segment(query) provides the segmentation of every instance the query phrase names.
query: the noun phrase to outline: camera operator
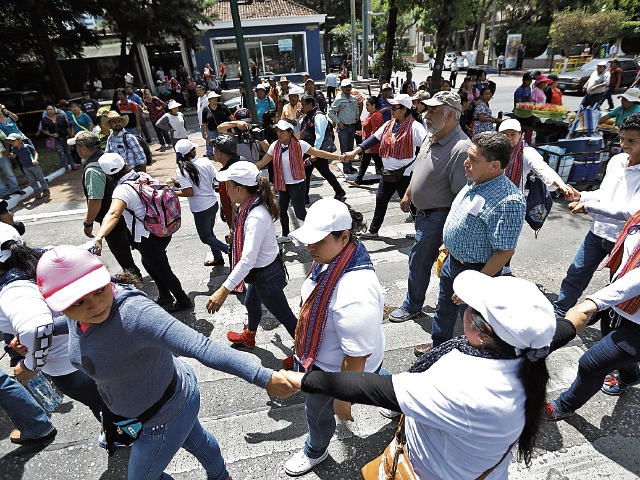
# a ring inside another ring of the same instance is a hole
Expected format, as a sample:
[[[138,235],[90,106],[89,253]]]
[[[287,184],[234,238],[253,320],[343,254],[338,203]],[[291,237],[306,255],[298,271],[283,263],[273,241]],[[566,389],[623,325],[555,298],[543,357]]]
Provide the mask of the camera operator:
[[[300,140],[303,140],[319,150],[330,152],[334,152],[336,149],[332,126],[329,122],[325,114],[319,110],[315,103],[314,97],[308,94],[304,94],[301,100],[301,109],[295,114],[298,121],[298,127],[300,131]],[[314,168],[326,179],[334,190],[335,194],[334,198],[340,200],[345,199],[346,193],[330,169],[328,160],[323,158],[315,158],[305,153],[305,161],[308,157],[312,163],[305,166],[305,204],[310,204],[309,194],[311,177]]]
[[[219,134],[226,133],[235,137],[237,142],[237,152],[248,161],[255,163],[260,160],[260,154],[258,140],[263,140],[263,138],[256,139],[252,136],[250,131],[252,126],[251,123],[252,118],[250,111],[246,108],[239,108],[234,114],[234,120],[219,124],[217,128]]]
[[[222,164],[221,172],[227,170],[230,166],[239,161],[245,161],[246,159],[238,154],[237,147],[238,145],[235,136],[224,133],[220,133],[215,139],[211,140],[211,146],[213,147],[216,160]],[[227,188],[227,182],[219,182],[219,195],[221,207],[220,214],[222,219],[226,222],[230,229],[232,229],[233,223],[233,210],[232,205]]]

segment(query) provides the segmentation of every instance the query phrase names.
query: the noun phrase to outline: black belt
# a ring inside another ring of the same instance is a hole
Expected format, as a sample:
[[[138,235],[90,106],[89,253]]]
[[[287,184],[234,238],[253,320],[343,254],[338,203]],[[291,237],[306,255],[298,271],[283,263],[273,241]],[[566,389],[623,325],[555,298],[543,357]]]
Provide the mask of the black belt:
[[[474,269],[481,269],[487,264],[485,263],[474,263],[461,261],[452,256],[454,255],[449,255],[452,260],[464,266]]]
[[[147,422],[157,414],[167,401],[171,399],[176,390],[178,378],[177,372],[174,366],[173,371],[173,375],[170,383],[159,400],[141,414],[136,417],[138,421],[142,424]],[[114,414],[112,414],[115,420],[124,420],[127,418]]]
[[[449,211],[450,209],[450,207],[436,207],[438,208],[424,209],[417,209],[418,212],[427,213],[437,212],[444,211]]]

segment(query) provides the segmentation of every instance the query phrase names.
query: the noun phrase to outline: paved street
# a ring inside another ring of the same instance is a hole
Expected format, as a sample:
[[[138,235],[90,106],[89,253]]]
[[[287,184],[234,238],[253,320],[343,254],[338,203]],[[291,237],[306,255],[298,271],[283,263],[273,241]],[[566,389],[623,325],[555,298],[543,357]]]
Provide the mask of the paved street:
[[[284,462],[301,448],[307,433],[302,393],[282,401],[236,378],[207,368],[190,359],[182,359],[195,369],[201,393],[200,421],[217,437],[234,480],[288,478],[283,469]],[[548,479],[632,479],[640,476],[640,390],[632,388],[619,398],[599,393],[569,421],[543,424],[538,443],[538,452],[530,470],[514,460],[510,466],[510,478],[519,480]],[[95,441],[99,425],[86,407],[67,398],[51,418],[59,432],[53,443],[40,450],[18,447],[8,442],[12,425],[4,413],[0,413],[0,479],[53,480],[125,479],[129,449],[120,449],[111,460]],[[220,311],[212,316],[204,310],[207,297],[221,285],[229,271],[228,266],[212,268],[202,266],[208,249],[199,240],[186,201],[183,205],[183,225],[168,247],[171,264],[196,306],[194,311],[178,314],[180,320],[215,341],[227,344],[226,331],[241,329],[247,314],[238,297],[231,295]],[[590,217],[568,214],[565,201],[557,200],[550,216],[536,240],[533,231],[525,224],[511,267],[515,275],[535,282],[553,301],[563,276],[590,222]],[[303,479],[352,480],[360,478],[359,468],[379,454],[392,438],[396,423],[380,416],[375,407],[355,406],[354,423],[340,422],[329,449],[330,457]],[[24,237],[30,246],[85,242],[82,226],[84,204],[78,171],[52,181],[52,200],[46,204],[20,203],[13,214],[24,219],[27,230]],[[393,198],[378,239],[365,241],[384,291],[387,312],[399,307],[406,293],[407,259],[412,243],[404,237],[414,229],[399,208],[399,199]],[[423,317],[400,324],[383,323],[387,341],[384,367],[394,373],[406,370],[414,360],[413,346],[428,341],[438,289],[438,278],[432,276]],[[573,381],[580,353],[599,339],[598,329],[590,328],[576,340],[549,358],[552,375],[548,397],[553,398]],[[278,368],[293,344],[285,329],[267,312],[257,335],[257,347],[245,354],[268,367]],[[312,260],[304,247],[294,242],[285,246],[285,259],[290,279],[285,291],[291,307],[298,312],[300,288]],[[166,470],[177,480],[205,479],[205,474],[193,457],[181,450]],[[371,222],[376,186],[357,189],[347,187],[347,203]],[[512,92],[520,82],[519,78],[493,76],[499,90],[491,105],[496,111],[512,109]],[[148,172],[160,180],[173,175],[174,161],[169,153],[155,154],[158,161]],[[331,188],[319,176],[312,182],[311,201],[334,194]],[[589,293],[605,285],[607,272],[598,272],[589,289]],[[112,272],[118,267],[109,251],[105,251],[103,259]],[[151,296],[158,294],[152,281],[146,276],[144,290]],[[419,66],[413,76],[418,82],[432,72]],[[565,104],[575,109],[581,98],[565,96]],[[221,221],[215,227],[221,237],[226,231]],[[9,371],[7,356],[0,360],[0,367]],[[342,181],[345,177],[333,166]],[[463,333],[458,324],[456,334]]]

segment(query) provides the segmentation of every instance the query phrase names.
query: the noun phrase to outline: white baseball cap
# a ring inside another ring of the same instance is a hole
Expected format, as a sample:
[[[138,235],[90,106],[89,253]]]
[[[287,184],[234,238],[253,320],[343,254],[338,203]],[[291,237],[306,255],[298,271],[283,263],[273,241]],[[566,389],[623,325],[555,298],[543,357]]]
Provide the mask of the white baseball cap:
[[[508,119],[503,121],[500,125],[499,129],[499,133],[507,130],[514,130],[518,132],[522,131],[520,122],[518,120],[511,118],[513,119]]]
[[[0,246],[4,244],[9,241],[14,241],[20,245],[22,245],[23,241],[15,227],[0,221]],[[11,255],[11,251],[7,248],[8,249],[0,249],[0,263],[3,263],[7,261]]]
[[[171,110],[171,109],[180,107],[182,104],[172,99],[172,100],[169,101],[167,105],[167,109]]]
[[[117,173],[123,169],[125,165],[125,162],[122,156],[117,153],[105,153],[99,158],[98,162],[101,168],[106,174],[111,175]]]
[[[291,123],[285,120],[286,119],[281,119],[275,124],[276,129],[283,130],[295,129],[295,126]]]
[[[313,244],[322,240],[332,232],[348,230],[352,228],[352,218],[346,205],[338,200],[331,198],[324,198],[314,203],[308,210],[303,226],[289,234],[304,244]]]
[[[339,87],[352,86],[352,82],[351,79],[346,78],[342,80]]]
[[[256,166],[256,165],[248,161],[239,161],[234,163],[226,170],[219,171],[216,176],[216,180],[220,182],[231,180],[241,185],[248,186],[254,186],[258,185],[260,178],[260,172]]]
[[[177,141],[175,146],[175,150],[177,154],[184,155],[190,152],[190,151],[198,146],[187,139],[182,139]]]
[[[412,100],[410,96],[406,94],[399,94],[395,96],[395,97],[388,100],[389,104],[394,105],[401,105],[409,109],[411,109],[412,105]]]
[[[461,300],[478,312],[491,327],[497,336],[518,350],[535,349],[543,349],[549,346],[556,330],[556,321],[554,311],[551,303],[534,283],[520,278],[505,276],[494,278],[473,270],[468,270],[459,274],[454,281],[453,286],[454,291]]]

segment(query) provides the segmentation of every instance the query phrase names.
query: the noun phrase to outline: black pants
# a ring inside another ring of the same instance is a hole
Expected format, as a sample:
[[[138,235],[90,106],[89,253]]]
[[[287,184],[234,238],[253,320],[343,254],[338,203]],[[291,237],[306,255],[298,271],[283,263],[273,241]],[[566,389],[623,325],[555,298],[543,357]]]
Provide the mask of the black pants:
[[[115,226],[105,238],[111,252],[122,269],[131,271],[137,276],[142,277],[141,271],[135,263],[132,255],[131,246],[129,242],[129,233],[124,218],[121,217]]]
[[[450,78],[449,80],[452,88],[455,88],[456,84],[456,81],[458,73],[457,71],[450,73]]]
[[[333,98],[334,100],[336,96],[336,87],[328,86],[327,87],[327,102],[330,103],[331,103]]]
[[[361,184],[364,176],[372,159],[375,165],[377,175],[380,174],[383,168],[382,159],[378,153],[364,153],[355,182]]]
[[[311,174],[315,168],[328,182],[334,190],[336,196],[342,198],[346,194],[340,183],[330,169],[328,159],[318,158],[311,165],[305,167],[305,188],[306,186],[305,195],[305,203],[309,203],[309,197]]]
[[[401,200],[403,198],[410,181],[411,176],[403,176],[401,180],[396,182],[385,182],[381,176],[376,195],[376,201],[373,220],[372,221],[369,230],[372,233],[377,233],[379,230],[384,220],[389,202],[396,192]]]

